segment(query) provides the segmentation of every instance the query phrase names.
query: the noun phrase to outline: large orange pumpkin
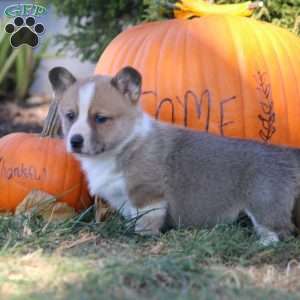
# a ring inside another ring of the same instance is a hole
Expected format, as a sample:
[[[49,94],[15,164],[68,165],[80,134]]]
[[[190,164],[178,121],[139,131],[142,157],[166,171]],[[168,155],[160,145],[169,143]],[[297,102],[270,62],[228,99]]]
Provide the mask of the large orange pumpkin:
[[[242,17],[224,16],[207,16],[190,20],[169,20],[142,24],[131,28],[118,35],[105,50],[96,67],[96,74],[114,74],[123,66],[130,65],[138,69],[143,77],[143,90],[142,103],[144,110],[158,119],[226,136],[249,138],[269,143],[300,146],[300,40],[294,34],[270,24]]]
[[[13,212],[17,206],[24,198],[29,193],[34,189],[42,190],[58,198],[59,201],[65,202],[79,211],[93,204],[87,190],[85,179],[80,170],[79,164],[71,155],[66,152],[64,143],[61,139],[52,137],[53,123],[57,119],[55,107],[52,106],[49,113],[42,135],[23,133],[13,133],[3,137],[0,140],[0,212]]]

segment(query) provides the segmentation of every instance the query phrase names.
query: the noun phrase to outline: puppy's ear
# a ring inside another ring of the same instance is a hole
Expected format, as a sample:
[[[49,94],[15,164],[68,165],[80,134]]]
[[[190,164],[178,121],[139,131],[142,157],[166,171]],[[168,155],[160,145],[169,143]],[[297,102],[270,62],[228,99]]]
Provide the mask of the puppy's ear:
[[[139,72],[135,69],[131,67],[128,66],[120,70],[111,80],[111,84],[130,100],[132,103],[136,104],[140,98],[141,92],[142,81],[142,77]]]
[[[48,76],[49,80],[56,95],[60,98],[63,94],[70,86],[76,82],[76,78],[66,69],[62,67],[55,67],[49,71]]]

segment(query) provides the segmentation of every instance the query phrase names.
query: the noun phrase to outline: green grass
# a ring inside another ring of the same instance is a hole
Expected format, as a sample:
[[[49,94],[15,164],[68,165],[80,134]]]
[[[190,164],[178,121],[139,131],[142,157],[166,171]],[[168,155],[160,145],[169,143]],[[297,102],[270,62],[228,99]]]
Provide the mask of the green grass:
[[[102,224],[94,224],[90,212],[71,220],[54,224],[47,224],[37,218],[25,216],[13,217],[0,217],[0,299],[31,299],[166,299],[300,299],[300,266],[297,261],[300,257],[300,241],[296,239],[280,243],[275,247],[264,248],[258,244],[255,236],[250,228],[237,224],[219,226],[211,230],[183,230],[171,231],[157,238],[144,238],[134,234],[132,223],[126,223],[116,215]]]

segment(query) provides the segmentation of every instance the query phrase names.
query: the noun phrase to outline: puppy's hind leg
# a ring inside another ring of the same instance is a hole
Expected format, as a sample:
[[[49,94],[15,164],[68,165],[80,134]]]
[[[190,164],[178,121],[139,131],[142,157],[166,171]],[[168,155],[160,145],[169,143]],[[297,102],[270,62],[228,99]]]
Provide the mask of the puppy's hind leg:
[[[255,217],[249,210],[245,210],[245,212],[250,219],[253,225],[255,231],[259,237],[259,240],[262,245],[267,246],[277,243],[279,241],[279,237],[276,232],[273,231],[262,225],[258,223]]]
[[[267,180],[265,176],[262,178],[258,176],[256,182],[252,185],[249,194],[248,203],[245,208],[245,212],[250,218],[253,224],[255,230],[260,238],[261,244],[266,245],[274,244],[280,240],[283,240],[293,235],[295,227],[292,222],[292,215],[295,199],[295,187],[292,181],[287,181],[281,180],[276,181],[272,180]]]
[[[162,202],[158,202],[147,205],[141,208],[138,208],[136,214],[136,219],[135,232],[142,235],[158,235],[165,222],[166,215],[167,209],[167,203],[164,201],[160,201]]]
[[[261,244],[267,246],[292,236],[295,231],[295,227],[292,222],[292,207],[293,206],[289,205],[288,199],[283,197],[279,201],[277,197],[270,203],[261,201],[257,203],[250,208],[245,210],[245,212],[251,220],[253,225],[256,232],[260,238]]]

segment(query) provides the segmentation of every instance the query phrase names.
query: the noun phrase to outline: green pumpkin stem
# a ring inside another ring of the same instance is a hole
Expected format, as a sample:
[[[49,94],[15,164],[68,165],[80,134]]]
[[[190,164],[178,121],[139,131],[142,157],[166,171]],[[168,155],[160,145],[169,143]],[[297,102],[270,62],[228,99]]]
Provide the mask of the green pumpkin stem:
[[[51,103],[49,109],[47,116],[44,123],[43,129],[41,133],[41,136],[44,137],[50,137],[55,138],[53,137],[58,137],[59,127],[60,129],[60,123],[58,113],[58,100],[54,98]]]

